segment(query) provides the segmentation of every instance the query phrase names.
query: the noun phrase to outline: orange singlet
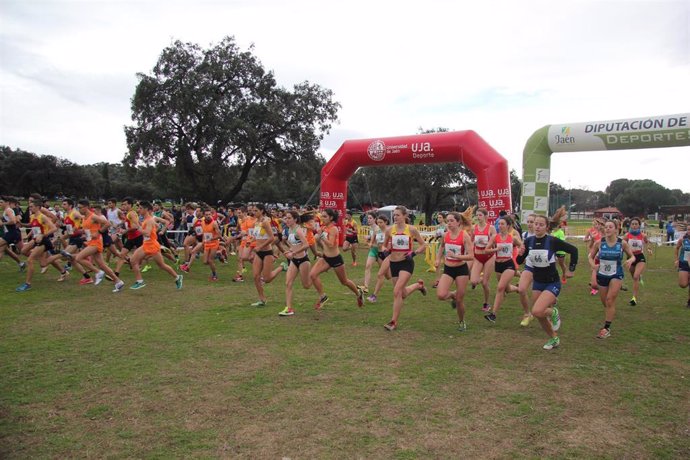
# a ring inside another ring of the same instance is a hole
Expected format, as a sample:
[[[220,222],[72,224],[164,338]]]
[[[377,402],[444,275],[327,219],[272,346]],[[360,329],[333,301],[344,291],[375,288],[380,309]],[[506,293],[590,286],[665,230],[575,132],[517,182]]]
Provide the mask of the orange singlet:
[[[93,211],[87,218],[83,220],[82,225],[84,232],[85,240],[88,246],[95,246],[100,254],[103,252],[103,241],[102,236],[100,232],[101,224],[95,221]]]
[[[142,223],[142,229],[145,225],[150,224],[151,231],[148,237],[144,234],[143,251],[148,255],[154,255],[159,252],[161,247],[157,240],[156,225],[154,220],[151,216]]]
[[[212,239],[218,237],[218,235],[214,228],[215,219],[208,224],[206,222],[204,218],[201,222],[201,225],[203,232],[204,249],[209,250],[218,249],[220,245],[220,241],[217,239]]]
[[[255,247],[256,243],[253,237],[253,230],[256,220],[254,217],[247,216],[241,221],[240,225],[240,229],[245,235],[241,241],[241,248],[251,247]]]

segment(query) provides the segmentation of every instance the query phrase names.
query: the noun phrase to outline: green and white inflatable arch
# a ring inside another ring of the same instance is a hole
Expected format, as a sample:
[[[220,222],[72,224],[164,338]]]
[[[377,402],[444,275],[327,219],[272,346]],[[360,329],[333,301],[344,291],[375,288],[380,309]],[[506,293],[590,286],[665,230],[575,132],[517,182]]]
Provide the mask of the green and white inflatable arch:
[[[551,154],[555,152],[566,152],[633,149],[690,146],[690,113],[630,119],[551,125],[544,126],[533,133],[527,142],[523,154],[523,187],[521,201],[521,216],[523,223],[529,213],[548,214],[549,192]]]

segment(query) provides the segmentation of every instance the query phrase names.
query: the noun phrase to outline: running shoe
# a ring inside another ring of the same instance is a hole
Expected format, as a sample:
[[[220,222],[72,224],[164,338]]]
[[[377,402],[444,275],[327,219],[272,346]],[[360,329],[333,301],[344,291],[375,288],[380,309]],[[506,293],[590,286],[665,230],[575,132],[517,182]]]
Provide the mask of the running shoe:
[[[129,288],[132,290],[137,290],[142,288],[146,286],[146,283],[142,280],[138,280]]]
[[[425,286],[424,285],[424,281],[420,279],[416,282],[420,285],[420,293],[424,296],[428,295],[427,294],[427,290]]]
[[[180,270],[186,273],[189,273],[190,270],[188,265],[185,263],[179,266]]]
[[[367,286],[362,285],[358,285],[357,287],[362,290],[365,294],[368,294],[369,292],[369,290]]]
[[[94,282],[92,278],[82,278],[79,282],[80,285],[94,284],[92,283]]]
[[[314,307],[317,310],[321,310],[321,309],[323,306],[328,300],[328,296],[324,294],[315,304]]]
[[[26,262],[22,262],[20,263],[19,264],[19,270],[20,272],[24,272],[27,266]]]
[[[293,308],[289,307],[286,306],[283,310],[279,312],[279,316],[291,316],[295,314],[295,312]]]
[[[352,264],[353,267],[357,267],[358,263],[357,265],[357,262],[353,261]]]
[[[552,308],[552,313],[551,317],[552,325],[554,331],[558,331],[560,329],[561,325],[561,319],[560,317],[558,308],[554,305]]]
[[[141,271],[142,273],[146,273],[147,272],[152,268],[151,265],[148,264],[144,266]]]
[[[495,314],[494,313],[490,313],[484,316],[484,318],[488,321],[492,323],[495,323],[497,318]]]
[[[61,274],[59,278],[56,280],[59,282],[63,282],[67,279],[70,274],[70,272],[69,271],[65,271],[65,272]]]
[[[362,308],[364,305],[364,301],[363,299],[364,295],[364,291],[360,288],[358,286],[357,291],[358,291],[357,296],[357,304],[359,308]]]
[[[27,283],[23,283],[22,285],[17,288],[16,289],[17,292],[23,292],[27,291],[31,289],[31,285]]]
[[[455,298],[456,297],[453,297],[450,302],[451,307],[452,309],[456,309],[457,307],[457,302]]]
[[[598,289],[592,288],[590,294],[590,295],[594,296],[598,294]]]
[[[610,337],[610,330],[606,328],[602,328],[599,332],[597,336],[598,339],[604,339]]]
[[[488,312],[491,310],[491,305],[484,303],[481,311]]]
[[[636,306],[637,304],[636,298],[634,295],[629,302],[629,305],[632,306]]]
[[[561,280],[562,285],[563,284],[567,284],[567,279],[564,275]]]
[[[434,287],[434,289],[438,287],[439,281],[440,280],[435,280],[435,281],[432,286],[433,289]]]
[[[529,326],[530,322],[532,321],[533,317],[530,313],[529,315],[525,315],[521,321],[520,324],[522,327],[526,327]]]
[[[47,272],[48,268],[48,266],[42,266],[40,272],[41,274],[45,274]]]
[[[209,281],[212,282],[216,282],[218,281],[218,277],[216,275],[212,275],[209,277]]]
[[[367,300],[372,303],[376,303],[377,301],[377,296],[373,294],[369,296],[368,295]],[[690,307],[690,304],[689,305]]]
[[[287,262],[281,262],[280,264],[282,268],[282,271],[285,272],[288,270],[288,266],[289,266]]]
[[[243,282],[245,281],[242,275],[238,275],[234,277],[232,281],[235,282]]]
[[[544,350],[551,350],[558,347],[560,345],[560,341],[559,337],[553,337],[546,342],[543,347]]]
[[[97,272],[95,276],[95,280],[94,283],[95,285],[99,285],[103,280],[105,276],[105,272],[101,270],[102,271]]]
[[[464,332],[467,330],[467,326],[465,321],[463,320],[458,323],[458,332]]]
[[[236,254],[236,252],[230,252],[231,257],[232,256],[235,256]]]
[[[266,305],[266,301],[262,300],[258,300],[258,301],[251,304],[252,307],[262,307]]]
[[[397,329],[397,324],[395,321],[391,321],[385,325],[384,326],[385,329],[389,331],[393,331]]]
[[[183,285],[183,275],[179,274],[181,275],[178,275],[175,282],[176,286],[176,289],[182,289]]]
[[[120,281],[116,283],[112,292],[114,293],[121,292],[125,284],[124,282],[120,280]]]

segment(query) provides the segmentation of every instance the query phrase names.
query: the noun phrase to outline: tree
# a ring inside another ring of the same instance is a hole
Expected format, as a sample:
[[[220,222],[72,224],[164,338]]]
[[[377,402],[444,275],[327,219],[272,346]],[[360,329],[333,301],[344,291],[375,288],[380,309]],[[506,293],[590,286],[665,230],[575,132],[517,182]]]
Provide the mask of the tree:
[[[207,50],[201,49],[198,45],[176,41],[163,51],[151,75],[138,74],[139,82],[132,100],[132,117],[134,125],[125,128],[129,152],[123,161],[130,166],[154,162],[174,166],[179,179],[178,187],[189,196],[198,196],[210,202],[218,199],[231,200],[240,192],[254,166],[263,166],[290,161],[313,161],[319,157],[317,152],[320,142],[336,120],[340,104],[334,101],[332,91],[305,81],[288,90],[278,87],[272,72],[267,72],[251,50],[240,51],[233,37],[226,37],[223,41]]]
[[[638,180],[628,181],[630,186],[620,193],[619,193],[615,201],[615,205],[624,215],[631,216],[645,216],[648,214],[656,212],[661,204],[676,204],[677,200],[672,191],[651,180]]]

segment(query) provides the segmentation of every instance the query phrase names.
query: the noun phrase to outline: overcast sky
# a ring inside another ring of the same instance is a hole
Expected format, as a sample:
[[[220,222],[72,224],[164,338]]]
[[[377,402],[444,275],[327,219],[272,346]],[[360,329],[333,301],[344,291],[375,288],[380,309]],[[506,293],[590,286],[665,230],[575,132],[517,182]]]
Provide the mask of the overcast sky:
[[[52,154],[81,164],[122,161],[126,148],[123,127],[131,122],[130,101],[137,83],[136,72],[150,73],[163,48],[177,39],[207,47],[232,34],[243,49],[254,43],[254,53],[285,88],[305,79],[331,89],[342,106],[337,124],[321,145],[327,160],[345,140],[415,134],[419,128],[473,129],[509,160],[510,167],[522,174],[522,151],[529,136],[543,125],[651,116],[690,112],[690,0],[542,1],[403,1],[351,0],[346,2],[299,0],[280,1],[68,0],[0,0],[0,144],[41,154]],[[615,178],[652,179],[665,186],[690,192],[690,147],[667,149],[553,154],[552,180],[564,186],[602,190]]]

